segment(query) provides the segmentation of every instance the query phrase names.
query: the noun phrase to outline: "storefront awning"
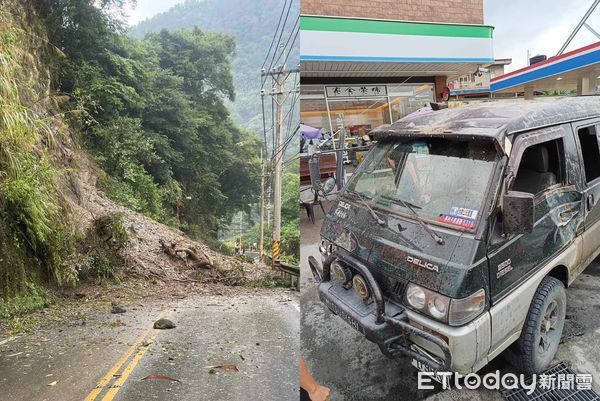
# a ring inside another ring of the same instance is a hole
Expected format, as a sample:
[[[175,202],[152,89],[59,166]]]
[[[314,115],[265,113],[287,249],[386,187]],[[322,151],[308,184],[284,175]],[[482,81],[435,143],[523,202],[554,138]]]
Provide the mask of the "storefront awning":
[[[493,62],[492,36],[493,28],[489,26],[448,24],[311,16],[301,16],[300,29],[302,77],[383,77],[406,76],[429,76],[444,75],[450,77],[456,77],[474,71],[478,65]]]
[[[579,81],[584,77],[590,79],[595,84],[597,78],[600,74],[600,42],[592,44],[515,71],[491,79],[491,91],[496,93],[503,92],[523,92],[527,86],[536,91],[569,90],[576,89]]]

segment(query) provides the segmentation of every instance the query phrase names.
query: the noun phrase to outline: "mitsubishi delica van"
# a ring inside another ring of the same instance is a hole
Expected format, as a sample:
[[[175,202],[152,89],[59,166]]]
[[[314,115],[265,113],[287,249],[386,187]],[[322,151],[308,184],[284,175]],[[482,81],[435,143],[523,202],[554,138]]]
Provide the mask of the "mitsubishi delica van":
[[[600,98],[580,97],[548,101],[492,102],[407,117],[371,132],[377,143],[340,192],[321,230],[321,262],[309,257],[309,263],[317,281],[319,298],[335,314],[379,347],[387,357],[408,356],[419,369],[435,372],[474,373],[506,349],[509,360],[525,373],[539,373],[548,367],[557,351],[565,319],[567,287],[600,252]]]

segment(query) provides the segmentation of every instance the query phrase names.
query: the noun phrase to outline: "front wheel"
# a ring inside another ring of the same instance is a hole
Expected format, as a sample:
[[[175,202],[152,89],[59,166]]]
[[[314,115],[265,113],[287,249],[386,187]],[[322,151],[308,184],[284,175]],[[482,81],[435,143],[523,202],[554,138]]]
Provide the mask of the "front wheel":
[[[547,276],[542,281],[537,289],[532,302],[520,336],[515,345],[516,354],[514,360],[516,367],[528,374],[540,373],[549,367],[558,349],[565,320],[566,308],[566,294],[564,284],[554,277]]]

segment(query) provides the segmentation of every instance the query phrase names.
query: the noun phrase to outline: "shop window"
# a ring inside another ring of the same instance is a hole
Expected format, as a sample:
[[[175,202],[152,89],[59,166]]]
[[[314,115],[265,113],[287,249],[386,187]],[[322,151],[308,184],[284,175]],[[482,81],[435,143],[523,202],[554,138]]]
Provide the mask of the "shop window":
[[[564,167],[564,153],[562,139],[557,139],[528,147],[524,152],[520,163],[513,187],[514,190],[538,195],[543,193],[550,188],[564,181],[563,175]]]
[[[592,126],[579,129],[578,133],[585,171],[586,182],[591,182],[600,176],[600,151],[598,143],[598,139],[596,130],[596,126]]]

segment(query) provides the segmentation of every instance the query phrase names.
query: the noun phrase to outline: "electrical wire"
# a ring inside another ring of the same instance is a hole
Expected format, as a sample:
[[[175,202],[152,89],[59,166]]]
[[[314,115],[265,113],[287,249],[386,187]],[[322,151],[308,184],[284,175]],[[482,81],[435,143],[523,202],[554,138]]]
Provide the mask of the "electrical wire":
[[[271,159],[275,161],[275,165],[285,154],[285,152],[289,144],[299,130],[300,129],[300,125],[298,125],[292,134],[288,136],[282,145],[280,149],[278,149],[277,153]]]
[[[290,45],[290,41],[293,37],[291,44],[295,42],[298,35],[299,30],[299,26],[300,16],[298,15],[291,30],[286,42],[283,47],[281,52],[273,64],[273,65],[277,65],[282,56],[287,52],[287,56],[282,65],[284,65],[288,58],[290,53],[291,53],[292,47],[287,47]]]
[[[281,44],[281,39],[283,35],[283,33],[287,24],[289,15],[291,9],[292,1],[290,1],[288,5],[285,19],[281,31],[279,32],[279,36],[277,40],[277,48],[276,46],[274,53],[273,51],[273,56],[270,63],[268,68],[267,71],[271,71],[272,67],[273,69],[275,57],[277,53],[277,49]]]
[[[290,111],[294,111],[295,110],[295,106],[299,96],[297,90],[296,92],[296,88],[298,83],[298,73],[295,73],[294,82],[293,87],[292,85],[293,95],[291,103],[290,110]],[[291,124],[293,120],[293,115],[290,115],[289,118],[288,122],[287,131],[285,132],[290,132],[291,126]]]
[[[284,116],[283,121],[291,121],[291,113],[294,112],[296,102],[299,97],[297,96],[297,92],[294,92],[293,98],[294,102],[287,112]],[[273,150],[271,158],[272,161],[280,152],[279,151],[275,153],[275,142],[274,144],[275,137],[274,132],[275,128],[274,127],[272,128],[273,132]],[[290,140],[290,138],[289,134],[288,134],[284,140],[284,143]],[[289,133],[290,131],[291,125],[290,123],[287,132]],[[287,119],[290,118],[289,120]]]
[[[288,52],[282,64],[283,65],[285,66],[291,54],[293,49],[295,49],[295,46],[289,46]],[[296,43],[296,39],[298,36],[300,29],[299,27],[298,27],[294,35],[294,40],[293,38],[292,45],[293,45]]]
[[[279,31],[279,27],[280,27],[285,9],[287,2],[287,0],[285,0],[283,5],[281,11],[277,25],[276,29],[274,33],[270,44],[269,49],[261,66],[261,70],[264,68],[268,59],[272,49],[275,42],[275,38],[276,38]],[[291,3],[292,0],[290,0],[290,5]],[[264,86],[264,82],[263,80],[263,84]]]

